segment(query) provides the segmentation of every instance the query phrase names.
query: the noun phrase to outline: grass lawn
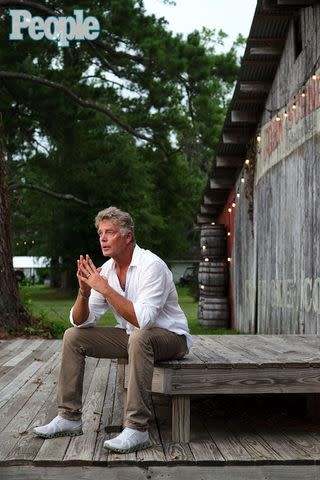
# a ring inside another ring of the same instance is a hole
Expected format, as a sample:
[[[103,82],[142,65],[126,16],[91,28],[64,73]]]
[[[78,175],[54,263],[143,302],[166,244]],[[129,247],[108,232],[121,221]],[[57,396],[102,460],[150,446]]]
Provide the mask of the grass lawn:
[[[20,287],[21,296],[24,303],[32,313],[34,317],[41,319],[43,323],[50,326],[54,336],[57,338],[62,338],[64,330],[70,326],[69,319],[69,313],[75,299],[76,293],[66,292],[41,285],[35,285],[33,286],[24,286]],[[178,287],[179,302],[188,320],[189,327],[192,334],[228,334],[237,332],[229,330],[218,330],[201,327],[198,322],[197,315],[198,303],[190,296],[186,287]],[[112,313],[107,313],[99,320],[98,324],[111,326],[115,325],[115,320]],[[41,333],[34,329],[29,329],[28,333],[33,334]]]

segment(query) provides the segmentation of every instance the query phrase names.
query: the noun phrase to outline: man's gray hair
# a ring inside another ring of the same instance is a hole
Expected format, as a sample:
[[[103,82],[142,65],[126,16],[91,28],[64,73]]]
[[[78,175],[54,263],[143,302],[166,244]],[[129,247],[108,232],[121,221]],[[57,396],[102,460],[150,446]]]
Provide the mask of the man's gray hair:
[[[130,214],[112,206],[111,206],[103,210],[99,211],[95,218],[95,225],[98,230],[100,222],[107,220],[111,221],[119,225],[122,235],[126,235],[131,230],[133,237],[133,243],[135,243],[134,227],[134,223],[132,218]]]

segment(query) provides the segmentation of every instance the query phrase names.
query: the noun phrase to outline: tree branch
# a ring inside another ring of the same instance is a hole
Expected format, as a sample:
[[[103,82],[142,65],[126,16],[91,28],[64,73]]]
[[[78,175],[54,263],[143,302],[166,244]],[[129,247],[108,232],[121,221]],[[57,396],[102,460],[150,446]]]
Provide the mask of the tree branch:
[[[137,131],[111,112],[110,110],[103,106],[92,102],[88,102],[84,100],[67,87],[59,83],[40,78],[36,76],[23,73],[7,71],[0,71],[0,78],[24,80],[28,81],[61,91],[74,100],[78,104],[84,108],[95,110],[104,114],[110,118],[110,119],[124,130],[136,137],[141,139],[149,143],[157,145],[167,156],[167,151],[162,143]]]
[[[39,191],[53,197],[60,199],[77,202],[83,205],[89,205],[89,203],[85,201],[78,198],[71,194],[62,194],[58,193],[37,185],[29,184],[9,184],[8,187],[8,191],[12,191],[20,189],[27,189]]]

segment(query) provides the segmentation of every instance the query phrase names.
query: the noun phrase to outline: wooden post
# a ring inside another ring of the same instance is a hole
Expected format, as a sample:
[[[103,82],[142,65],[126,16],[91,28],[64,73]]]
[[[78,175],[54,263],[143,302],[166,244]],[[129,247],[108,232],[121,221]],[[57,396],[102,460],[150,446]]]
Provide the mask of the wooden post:
[[[172,442],[185,443],[190,441],[190,395],[173,395],[172,398]]]

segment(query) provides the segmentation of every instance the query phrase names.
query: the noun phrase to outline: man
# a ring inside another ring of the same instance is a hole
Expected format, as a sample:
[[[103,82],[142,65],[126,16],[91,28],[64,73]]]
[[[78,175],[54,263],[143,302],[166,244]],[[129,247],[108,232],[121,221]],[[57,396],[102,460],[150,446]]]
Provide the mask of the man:
[[[73,326],[65,332],[62,349],[62,360],[58,384],[58,415],[47,425],[35,428],[34,433],[44,438],[51,438],[65,435],[72,436],[82,434],[81,411],[82,387],[86,356],[102,358],[128,358],[129,372],[124,428],[120,435],[104,442],[104,448],[121,453],[127,453],[145,448],[149,445],[148,424],[151,414],[150,396],[154,362],[159,360],[183,358],[191,346],[191,341],[186,318],[178,303],[178,299],[171,272],[163,261],[156,255],[139,247],[135,242],[133,221],[130,215],[114,207],[110,207],[97,213],[95,221],[103,254],[111,258],[102,267],[97,269],[88,255],[80,257],[77,263],[77,276],[79,284],[79,292],[75,303],[70,313],[70,320]],[[109,309],[113,310],[117,323],[116,327],[93,327],[96,321]]]

